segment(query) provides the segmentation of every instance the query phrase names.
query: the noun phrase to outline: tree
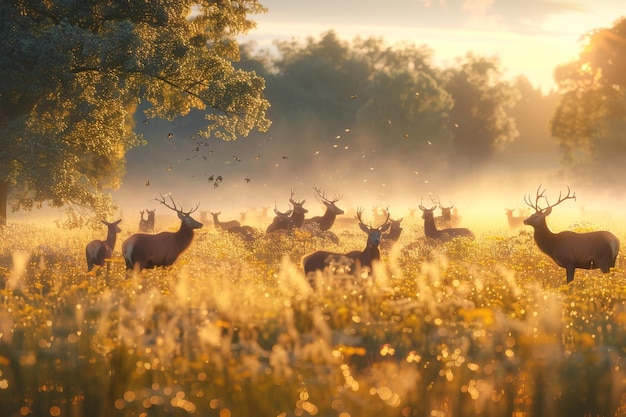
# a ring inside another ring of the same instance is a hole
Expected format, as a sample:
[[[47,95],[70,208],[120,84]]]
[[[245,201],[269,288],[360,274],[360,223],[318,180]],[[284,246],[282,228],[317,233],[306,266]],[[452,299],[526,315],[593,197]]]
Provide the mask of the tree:
[[[610,28],[598,29],[583,35],[583,47],[577,59],[555,69],[555,77],[561,97],[551,122],[551,132],[560,144],[565,164],[570,170],[591,180],[599,178],[606,182],[607,175],[623,175],[623,161],[626,154],[626,143],[623,133],[626,128],[626,18],[621,18]]]
[[[499,62],[496,58],[479,57],[469,52],[459,63],[458,67],[449,68],[446,72],[446,80],[444,84],[446,89],[454,101],[454,105],[450,113],[450,122],[453,135],[452,145],[457,156],[471,162],[480,162],[507,143],[515,139],[518,134],[513,117],[509,113],[519,98],[519,94],[512,84],[501,80],[502,73]]]
[[[0,148],[0,179],[10,185],[14,210],[29,209],[47,202],[54,207],[67,207],[70,221],[78,221],[82,212],[105,218],[113,207],[110,196],[104,190],[117,188],[124,171],[124,153],[142,142],[133,132],[133,113],[142,99],[152,104],[146,116],[171,119],[197,108],[206,112],[206,126],[201,133],[228,140],[247,135],[253,129],[266,130],[270,123],[265,114],[269,105],[263,94],[265,81],[254,73],[235,69],[232,63],[238,59],[238,46],[234,36],[251,30],[255,25],[246,16],[266,11],[256,0],[244,0],[234,3],[217,0],[114,0],[105,2],[29,1],[7,0],[0,5],[0,58],[0,126],[3,132],[3,144]],[[6,204],[6,196],[0,196],[0,204]]]

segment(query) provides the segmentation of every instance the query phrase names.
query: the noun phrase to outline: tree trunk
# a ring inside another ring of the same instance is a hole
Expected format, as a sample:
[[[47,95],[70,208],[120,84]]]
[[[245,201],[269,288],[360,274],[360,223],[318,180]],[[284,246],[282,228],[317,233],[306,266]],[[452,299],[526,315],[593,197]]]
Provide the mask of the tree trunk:
[[[7,219],[7,212],[8,190],[8,182],[2,178],[0,181],[0,226],[5,226]]]

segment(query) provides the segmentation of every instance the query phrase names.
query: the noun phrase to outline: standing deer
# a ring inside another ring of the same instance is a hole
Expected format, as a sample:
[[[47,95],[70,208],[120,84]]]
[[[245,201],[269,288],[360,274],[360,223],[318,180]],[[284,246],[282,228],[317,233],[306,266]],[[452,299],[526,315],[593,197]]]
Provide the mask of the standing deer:
[[[108,227],[107,237],[105,241],[99,240],[94,240],[88,243],[86,247],[86,258],[88,271],[92,270],[94,265],[103,266],[106,258],[111,258],[116,241],[117,235],[121,230],[118,225],[121,221],[121,219],[111,223],[104,221],[101,222]]]
[[[514,209],[511,209],[505,208],[505,210],[509,227],[511,231],[517,230],[518,229],[524,225],[525,216],[515,216],[513,215]]]
[[[334,196],[332,200],[328,199],[325,194],[321,189],[314,187],[315,195],[316,199],[321,202],[326,206],[326,211],[322,216],[318,216],[307,219],[303,223],[307,225],[314,224],[318,225],[321,231],[328,231],[333,225],[337,216],[345,213],[343,210],[338,207],[334,204],[341,199],[341,196]]]
[[[173,206],[168,205],[165,201],[165,197],[161,194],[161,200],[155,199],[168,208],[176,212],[181,222],[179,230],[175,232],[162,232],[155,235],[151,234],[144,234],[140,233],[131,235],[122,245],[122,252],[125,259],[127,269],[136,269],[140,271],[145,268],[152,268],[162,266],[169,266],[173,264],[181,253],[190,245],[194,235],[194,229],[202,228],[202,224],[191,217],[191,213],[197,211],[198,205],[193,209],[187,212],[177,208],[170,194],[170,199]]]
[[[467,228],[450,228],[439,230],[437,229],[434,218],[434,211],[437,207],[437,203],[431,208],[427,208],[420,204],[419,207],[423,212],[422,217],[424,220],[424,233],[427,238],[442,242],[445,242],[458,237],[465,237],[473,240],[475,237],[473,233]]]
[[[563,198],[560,191],[558,201],[554,204],[550,205],[544,194],[546,190],[541,191],[541,184],[537,190],[534,204],[529,197],[523,197],[527,205],[536,211],[524,221],[524,224],[532,226],[534,230],[534,239],[539,249],[551,258],[559,266],[566,269],[567,284],[573,280],[576,268],[583,269],[594,269],[599,268],[604,273],[610,273],[610,267],[614,267],[619,250],[620,243],[617,237],[608,231],[595,231],[584,233],[578,233],[571,231],[563,231],[555,234],[547,227],[546,218],[551,212],[553,208],[567,199],[575,199],[575,194],[570,195],[569,185],[567,195]],[[540,199],[545,199],[547,207],[543,208],[539,206]]]
[[[154,233],[155,217],[155,213],[156,209],[152,210],[147,209],[147,219],[144,219],[144,211],[140,211],[141,218],[139,225],[139,231],[143,233]]]
[[[317,251],[305,256],[302,261],[305,274],[319,270],[322,271],[337,259],[345,257],[355,264],[354,272],[357,273],[361,268],[365,267],[372,268],[372,264],[380,259],[380,252],[378,247],[381,239],[381,234],[387,230],[390,226],[389,219],[388,211],[384,223],[377,227],[372,227],[365,224],[362,219],[363,208],[357,211],[357,217],[360,229],[367,234],[367,241],[365,249],[362,252],[357,250],[342,254],[326,251]]]
[[[238,227],[241,226],[240,222],[236,220],[227,221],[225,222],[220,222],[218,218],[218,216],[222,213],[220,212],[210,212],[213,217],[213,221],[216,228],[219,229],[224,230],[228,230],[234,227]]]

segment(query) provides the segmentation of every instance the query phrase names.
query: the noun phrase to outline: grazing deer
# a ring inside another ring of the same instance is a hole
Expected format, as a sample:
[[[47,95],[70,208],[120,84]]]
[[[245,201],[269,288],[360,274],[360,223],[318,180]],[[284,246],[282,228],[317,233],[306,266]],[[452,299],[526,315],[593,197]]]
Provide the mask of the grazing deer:
[[[360,229],[367,234],[367,242],[364,251],[352,251],[345,254],[341,254],[327,251],[316,251],[304,257],[302,261],[305,274],[319,270],[322,271],[337,259],[347,258],[355,265],[354,272],[358,274],[359,270],[364,267],[372,268],[372,264],[380,259],[380,252],[378,247],[381,239],[381,234],[390,227],[388,211],[384,223],[377,227],[372,227],[365,224],[362,219],[363,208],[357,211],[357,217]]]
[[[221,213],[222,212],[213,213],[215,212],[210,212],[213,217],[213,221],[216,228],[219,229],[224,230],[228,230],[234,227],[238,227],[241,226],[240,222],[236,220],[233,220],[224,222],[220,222],[218,218],[218,217]]]
[[[321,231],[328,231],[333,225],[337,216],[345,213],[343,210],[338,207],[334,204],[341,199],[341,196],[334,196],[332,200],[328,199],[325,194],[321,189],[314,187],[315,194],[315,198],[326,206],[326,212],[321,216],[316,216],[305,220],[304,225],[317,225]]]
[[[427,238],[441,242],[445,242],[458,237],[465,237],[473,240],[475,237],[473,233],[467,228],[448,228],[440,230],[437,229],[434,218],[434,211],[437,207],[437,203],[431,208],[427,208],[420,204],[419,207],[422,211],[422,219],[424,219],[424,233]]]
[[[599,268],[604,273],[610,273],[610,267],[614,267],[619,250],[620,243],[617,237],[608,231],[596,231],[584,233],[578,233],[571,231],[563,231],[555,234],[547,227],[546,218],[551,212],[552,208],[566,200],[575,198],[575,194],[571,195],[569,186],[566,197],[562,197],[560,192],[558,200],[555,204],[550,205],[544,194],[546,190],[541,191],[541,185],[536,192],[535,203],[531,201],[530,196],[524,198],[527,205],[535,210],[535,213],[524,220],[524,224],[532,226],[534,230],[534,239],[539,249],[551,258],[559,266],[566,269],[567,284],[573,280],[576,268],[583,269],[594,269]],[[539,204],[540,199],[545,199],[547,207],[541,208]]]
[[[94,265],[103,266],[106,258],[111,258],[116,241],[117,235],[122,230],[117,226],[121,221],[121,219],[111,223],[104,221],[101,222],[108,227],[107,237],[105,241],[99,240],[94,240],[88,243],[86,247],[86,258],[88,271],[92,270]]]
[[[524,222],[525,218],[524,216],[515,216],[513,215],[514,209],[511,209],[505,208],[505,210],[509,227],[512,231],[516,230],[524,226]]]
[[[155,217],[155,213],[156,209],[152,210],[147,209],[147,219],[144,219],[144,211],[140,211],[141,217],[139,225],[139,231],[143,233],[154,233]]]
[[[165,201],[165,197],[161,193],[161,200],[155,199],[168,208],[176,212],[181,222],[179,230],[175,232],[162,232],[155,235],[138,233],[132,235],[122,243],[122,252],[125,259],[127,269],[136,269],[140,271],[145,268],[152,268],[162,266],[169,266],[173,264],[178,257],[190,244],[194,235],[194,229],[202,228],[202,224],[191,217],[191,213],[197,211],[198,205],[193,209],[187,212],[177,208],[175,203],[170,195],[173,206],[168,205]]]

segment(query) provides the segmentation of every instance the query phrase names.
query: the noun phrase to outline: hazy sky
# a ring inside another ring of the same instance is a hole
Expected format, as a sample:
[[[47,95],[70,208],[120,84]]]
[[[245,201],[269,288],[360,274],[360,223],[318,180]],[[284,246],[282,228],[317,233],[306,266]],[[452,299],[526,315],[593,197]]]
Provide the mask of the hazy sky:
[[[332,28],[343,40],[351,41],[355,37],[381,37],[389,44],[406,41],[419,45],[426,44],[434,50],[435,62],[444,65],[471,50],[482,55],[499,55],[507,76],[522,74],[528,77],[534,85],[542,87],[546,91],[554,86],[552,76],[554,67],[575,58],[580,49],[579,37],[591,29],[611,26],[621,16],[626,15],[626,2],[621,0],[388,0],[384,2],[379,0],[260,0],[269,9],[267,14],[252,16],[259,26],[240,41],[254,40],[262,45],[268,45],[275,39],[305,39],[309,36],[317,37]]]

